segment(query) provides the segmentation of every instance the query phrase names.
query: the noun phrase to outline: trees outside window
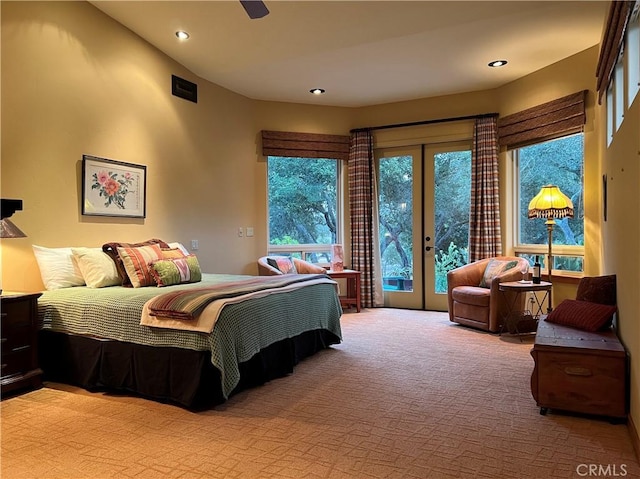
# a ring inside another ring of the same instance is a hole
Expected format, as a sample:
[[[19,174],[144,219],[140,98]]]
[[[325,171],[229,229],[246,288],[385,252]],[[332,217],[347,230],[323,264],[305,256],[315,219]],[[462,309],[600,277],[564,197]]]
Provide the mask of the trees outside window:
[[[269,248],[271,252],[291,253],[314,262],[329,262],[330,245],[338,242],[340,218],[339,203],[339,161],[333,159],[297,158],[269,156],[268,161],[268,186]]]
[[[514,224],[517,225],[516,234],[516,253],[530,259],[539,254],[543,264],[548,246],[548,234],[544,219],[528,219],[528,204],[544,185],[553,184],[557,185],[563,193],[572,200],[574,207],[574,218],[557,219],[553,232],[554,258],[553,270],[583,271],[584,241],[584,201],[583,192],[584,158],[583,133],[580,133],[520,148],[514,151],[516,163],[515,171],[517,190]]]

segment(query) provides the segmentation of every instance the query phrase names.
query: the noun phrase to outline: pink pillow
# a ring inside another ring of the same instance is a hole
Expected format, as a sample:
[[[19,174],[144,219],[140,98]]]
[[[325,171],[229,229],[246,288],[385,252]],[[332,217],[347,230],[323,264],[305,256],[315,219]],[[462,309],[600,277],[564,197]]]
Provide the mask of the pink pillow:
[[[545,319],[549,322],[569,326],[586,331],[595,332],[609,327],[613,318],[614,314],[617,310],[616,306],[608,305],[577,300],[566,299],[559,304]]]

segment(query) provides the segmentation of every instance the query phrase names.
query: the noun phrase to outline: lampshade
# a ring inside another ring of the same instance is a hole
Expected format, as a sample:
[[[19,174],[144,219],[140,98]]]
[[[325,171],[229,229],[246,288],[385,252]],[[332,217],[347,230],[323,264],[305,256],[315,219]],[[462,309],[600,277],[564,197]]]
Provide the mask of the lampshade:
[[[0,220],[0,238],[19,238],[26,237],[26,234],[23,232],[14,224],[7,218]]]
[[[558,219],[568,217],[573,219],[574,213],[573,204],[571,200],[561,192],[557,185],[547,185],[542,187],[540,191],[530,202],[528,208],[528,218],[551,218]]]

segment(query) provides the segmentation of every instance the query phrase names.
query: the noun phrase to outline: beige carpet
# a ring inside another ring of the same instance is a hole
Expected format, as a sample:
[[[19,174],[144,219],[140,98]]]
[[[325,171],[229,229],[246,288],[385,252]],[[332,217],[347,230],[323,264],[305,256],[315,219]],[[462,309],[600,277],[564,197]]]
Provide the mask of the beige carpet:
[[[604,468],[610,476],[640,477],[640,471],[626,425],[612,425],[606,421],[551,413],[541,417],[530,392],[529,378],[534,363],[529,354],[532,341],[486,334],[452,324],[443,313],[378,309],[343,315],[343,343],[301,362],[292,375],[239,394],[220,407],[200,414],[138,398],[96,393],[52,383],[39,390],[1,402],[2,478],[476,478],[585,478],[588,465]]]

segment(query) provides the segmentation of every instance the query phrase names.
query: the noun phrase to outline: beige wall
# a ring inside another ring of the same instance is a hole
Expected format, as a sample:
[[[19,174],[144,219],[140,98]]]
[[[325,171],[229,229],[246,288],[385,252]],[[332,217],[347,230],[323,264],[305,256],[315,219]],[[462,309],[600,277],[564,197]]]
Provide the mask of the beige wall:
[[[82,245],[99,246],[106,241],[139,241],[154,237],[190,243],[190,239],[199,239],[199,257],[205,270],[223,272],[245,271],[258,250],[255,238],[237,238],[237,226],[255,226],[259,218],[255,198],[256,131],[253,124],[252,101],[198,78],[86,2],[2,2],[2,197],[24,199],[24,210],[15,214],[13,220],[28,234],[28,238],[2,242],[4,289],[40,289],[37,267],[30,249],[32,243],[49,247]],[[83,153],[147,166],[147,216],[145,220],[89,217],[80,214],[80,178]],[[170,95],[172,73],[198,83],[198,104]]]
[[[602,169],[608,180],[607,195],[608,219],[603,224],[604,273],[617,275],[618,323],[620,336],[631,356],[631,414],[636,430],[640,430],[640,257],[640,197],[638,190],[640,183],[640,95],[637,95],[634,102],[625,113],[624,120],[619,130],[615,134],[610,147],[604,150]],[[603,127],[599,133],[602,145],[606,144],[606,133]],[[605,107],[600,107],[599,112],[603,126],[606,116]]]
[[[98,246],[108,241],[138,241],[156,237],[189,245],[191,239],[199,239],[198,258],[207,272],[255,273],[255,259],[266,252],[266,166],[260,152],[260,129],[346,134],[352,128],[491,112],[507,114],[583,89],[594,90],[597,47],[495,90],[353,109],[253,101],[200,79],[89,4],[81,2],[2,2],[1,110],[2,116],[1,197],[24,199],[24,211],[17,212],[12,219],[29,237],[2,242],[2,276],[4,289],[39,290],[42,286],[30,245],[57,246]],[[634,361],[632,403],[633,417],[640,418],[638,380],[640,350],[637,294],[639,267],[638,153],[640,149],[638,100],[612,148],[602,154],[602,117],[590,92],[585,133],[586,177],[586,269],[588,274],[617,273],[619,278],[620,330]],[[84,153],[148,166],[147,218],[143,220],[89,217],[80,214],[81,159]],[[197,105],[170,95],[170,74],[175,74],[199,84]],[[609,222],[602,223],[600,178],[604,167],[610,177]],[[254,226],[255,237],[237,237],[237,228]],[[562,288],[562,296],[571,297],[573,288]],[[503,174],[507,165],[506,154],[501,156]],[[505,196],[509,185],[502,184]]]

